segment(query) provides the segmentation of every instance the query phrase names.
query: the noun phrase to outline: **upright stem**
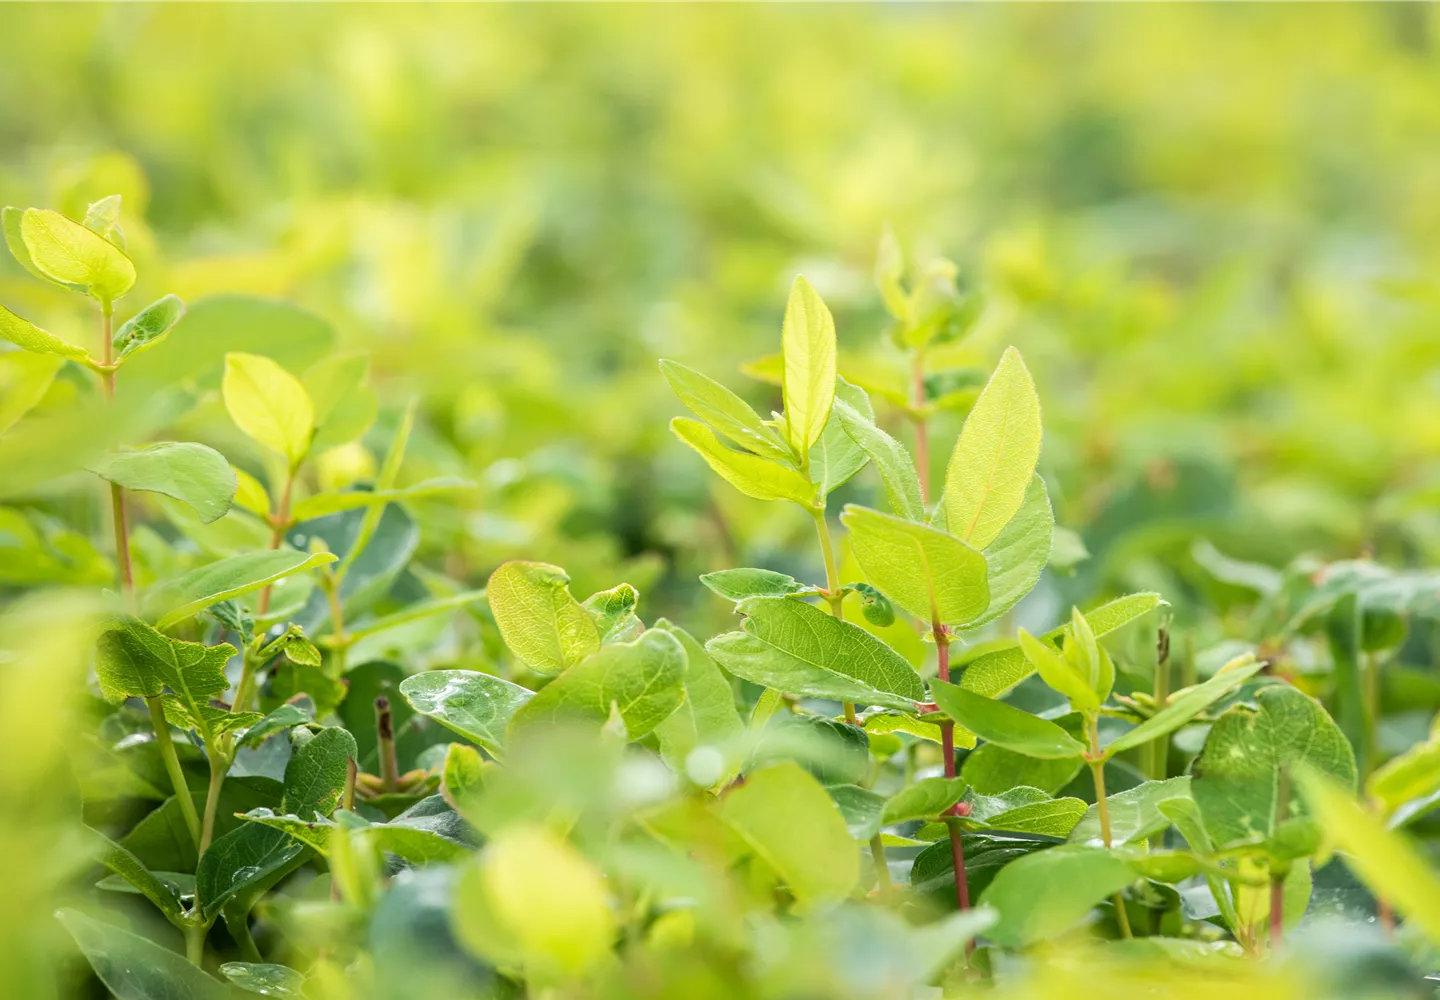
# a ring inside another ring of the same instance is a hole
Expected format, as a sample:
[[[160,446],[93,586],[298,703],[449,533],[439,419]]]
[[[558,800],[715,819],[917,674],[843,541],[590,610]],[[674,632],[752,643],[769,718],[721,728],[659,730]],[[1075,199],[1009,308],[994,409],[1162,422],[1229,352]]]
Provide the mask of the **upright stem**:
[[[255,942],[249,927],[248,919],[238,920],[232,924],[227,921],[227,928],[234,938],[244,961],[261,964],[264,960]]]
[[[241,675],[238,683],[235,701],[232,707],[235,712],[246,712],[254,688],[256,672],[259,665],[258,658],[263,638],[263,634],[254,638],[244,651]]]
[[[831,614],[837,618],[843,618],[843,593],[840,589],[838,569],[824,506],[811,507],[811,512],[817,528],[824,560],[827,581],[826,588],[826,598]],[[845,719],[848,723],[858,724],[854,703],[848,701],[843,703]]]
[[[207,749],[210,755],[210,778],[198,850],[202,854],[207,850],[213,840],[214,831],[221,791],[228,771],[228,762],[224,758],[219,747],[210,745]],[[219,738],[228,741],[228,736]]]
[[[893,896],[894,887],[890,875],[884,849],[884,845],[880,834],[876,834],[870,841],[869,845],[877,880],[877,888],[882,899],[888,900]]]
[[[1283,940],[1284,922],[1284,877],[1272,874],[1270,878],[1269,923],[1269,944],[1272,954],[1281,946]]]
[[[963,849],[962,835],[957,816],[946,816],[946,822],[951,849],[958,908],[962,911],[969,909],[968,882]],[[948,682],[950,677],[949,651],[950,633],[940,622],[936,621],[931,624],[937,645],[938,675],[941,681]],[[948,719],[940,722],[944,776],[952,780],[956,775],[954,744],[954,722]]]
[[[205,940],[207,935],[208,927],[201,923],[192,923],[186,925],[184,933],[186,944],[186,956],[190,963],[198,967],[202,966]]]
[[[930,499],[930,468],[928,438],[928,423],[923,411],[926,403],[924,377],[924,350],[917,349],[913,352],[911,414],[915,437],[915,464],[920,486],[922,503],[928,506]]]
[[[1112,846],[1113,836],[1104,776],[1104,760],[1100,753],[1098,727],[1098,720],[1094,716],[1087,719],[1090,754],[1087,761],[1091,770],[1095,791],[1097,810],[1103,844],[1108,851]],[[1115,892],[1112,900],[1122,937],[1128,939],[1133,936],[1122,892]]]
[[[393,725],[393,718],[388,697],[380,696],[375,699],[378,751],[380,774],[384,790],[388,793],[396,792],[398,785],[398,765]]]
[[[112,481],[109,486],[118,575],[122,592],[128,601],[132,601],[134,592],[133,572],[128,541],[128,529],[122,488]],[[102,303],[102,354],[104,365],[113,364],[112,327],[112,306],[108,303]],[[115,372],[107,371],[102,374],[102,390],[107,401],[113,403],[115,396]]]
[[[296,469],[290,468],[287,472],[279,503],[271,518],[272,532],[269,546],[271,550],[278,549],[283,541],[289,520],[289,513]],[[271,587],[267,585],[261,590],[257,599],[257,616],[265,616],[269,611]]]
[[[344,614],[340,591],[340,581],[329,567],[321,567],[321,585],[326,594],[332,621],[331,650],[332,674],[340,675],[345,673],[347,651],[349,640],[345,632]]]
[[[165,767],[169,776],[186,825],[198,850],[201,840],[201,824],[172,740],[168,723],[165,718],[160,696],[146,698],[153,727]]]
[[[341,801],[342,808],[348,811],[353,811],[358,769],[355,757],[350,757],[347,761],[347,773]]]

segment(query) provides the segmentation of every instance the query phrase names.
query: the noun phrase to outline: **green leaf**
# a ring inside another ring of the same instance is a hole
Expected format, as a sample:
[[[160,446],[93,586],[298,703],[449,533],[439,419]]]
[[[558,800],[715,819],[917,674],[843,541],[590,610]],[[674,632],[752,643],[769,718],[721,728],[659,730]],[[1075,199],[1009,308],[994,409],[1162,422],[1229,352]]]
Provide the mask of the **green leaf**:
[[[661,372],[683,404],[704,421],[734,443],[759,456],[785,462],[794,461],[796,456],[780,438],[743,399],[724,386],[702,374],[670,360],[662,359],[659,363]]]
[[[113,242],[121,249],[125,248],[124,234],[120,226],[120,218],[123,202],[121,194],[111,194],[89,204],[82,224],[92,231]]]
[[[298,815],[303,819],[329,815],[338,806],[347,778],[349,762],[357,757],[357,746],[353,736],[342,727],[328,727],[294,750],[286,767],[282,810]]]
[[[1417,744],[1380,767],[1370,776],[1365,785],[1366,797],[1381,804],[1391,814],[1408,803],[1429,797],[1440,789],[1440,740],[1433,739]]]
[[[1107,800],[1111,828],[1112,844],[1116,845],[1141,842],[1168,827],[1172,821],[1160,810],[1163,803],[1190,798],[1190,776],[1181,776],[1165,780],[1149,781],[1109,796]],[[1091,805],[1081,820],[1069,834],[1072,842],[1104,846],[1097,805]]]
[[[98,832],[86,828],[88,834],[92,835],[101,845],[100,860],[109,870],[119,876],[157,907],[166,918],[177,925],[183,919],[184,911],[179,892],[175,886],[160,879],[153,873],[131,852]]]
[[[623,722],[630,740],[640,739],[651,732],[678,708],[684,696],[685,654],[680,642],[670,633],[651,629],[632,642],[606,645],[550,682],[513,714],[509,727],[510,734],[527,725],[575,720],[604,725],[615,709]]]
[[[220,973],[237,986],[249,992],[277,998],[303,1000],[305,975],[284,965],[264,963],[228,962],[219,967]]]
[[[861,843],[867,842],[880,833],[882,814],[886,800],[884,796],[853,784],[836,784],[825,786],[827,792],[840,810],[852,839]]]
[[[668,632],[678,640],[685,653],[686,662],[683,684],[685,696],[681,706],[655,729],[662,756],[678,770],[684,770],[685,759],[698,747],[726,748],[743,733],[745,728],[735,704],[735,697],[729,681],[701,644],[684,629],[662,618],[653,626],[657,630]],[[716,776],[716,783],[729,775],[727,769]]]
[[[845,430],[840,417],[833,410],[818,441],[812,446],[809,457],[809,472],[811,480],[819,485],[821,497],[826,496],[858,473],[869,461],[868,455]],[[873,408],[865,391],[837,376],[835,388],[835,402],[847,404],[865,418],[873,421]]]
[[[1071,796],[1023,804],[990,815],[984,824],[991,829],[1059,837],[1068,836],[1085,813],[1087,803]]]
[[[1203,683],[1178,691],[1171,695],[1163,709],[1135,728],[1123,734],[1104,749],[1109,756],[1140,746],[1179,728],[1260,671],[1264,665],[1247,655],[1227,665]]]
[[[1135,875],[1127,864],[1106,851],[1074,845],[1067,845],[1029,854],[1004,867],[980,897],[980,904],[995,907],[1001,918],[987,933],[995,942],[1005,947],[1023,947],[1058,935],[1081,920],[1097,904],[1134,881]]]
[[[317,452],[358,439],[370,428],[377,414],[377,402],[374,391],[366,384],[370,368],[369,356],[364,354],[338,354],[322,358],[303,373],[302,382],[313,403],[316,430],[311,446],[312,451]]]
[[[983,648],[973,654],[959,656],[952,664],[952,669],[965,668],[961,683],[964,688],[992,697],[1000,697],[1033,673],[1033,668],[1018,645],[998,649]],[[1095,635],[1100,638],[1162,605],[1158,593],[1141,593],[1119,598],[1085,613],[1085,617]],[[1070,633],[1069,623],[1046,633],[1041,638],[1053,644]]]
[[[787,500],[807,506],[814,505],[815,487],[790,466],[726,447],[705,424],[678,417],[671,420],[671,430],[681,441],[697,452],[716,473],[747,496],[762,500]]]
[[[796,277],[788,301],[782,331],[783,380],[782,386],[787,436],[791,445],[804,462],[807,458],[811,447],[820,438],[829,417],[835,393],[836,375],[836,339],[834,321],[829,310],[804,275]]]
[[[87,294],[87,287],[83,284],[58,281],[37,267],[32,259],[21,232],[21,222],[26,210],[8,205],[0,212],[6,244],[14,257],[31,275],[39,279],[82,294]]]
[[[43,399],[63,365],[63,359],[57,356],[37,354],[22,350],[0,353],[0,435],[2,435]],[[5,320],[0,316],[0,329]]]
[[[1436,875],[1431,861],[1403,834],[1387,829],[1382,819],[1368,812],[1355,801],[1346,787],[1309,768],[1301,768],[1296,777],[1305,797],[1330,838],[1345,852],[1342,856],[1346,863],[1372,891],[1423,932],[1432,944],[1440,944],[1440,879]]]
[[[799,582],[789,575],[765,569],[749,568],[734,568],[704,574],[699,577],[700,582],[717,595],[737,603],[751,597],[765,596],[780,597],[808,592],[814,589]]]
[[[302,383],[269,357],[231,352],[226,358],[222,392],[226,408],[235,424],[255,441],[286,458],[292,470],[298,467],[308,453],[315,428],[315,416],[312,402]]]
[[[968,786],[962,778],[947,779],[943,777],[932,777],[919,780],[898,792],[885,803],[883,814],[883,824],[888,826],[913,820],[931,820],[943,813],[962,798]]]
[[[365,565],[367,551],[372,541],[382,528],[389,505],[366,506],[359,526],[348,546],[336,571],[337,575],[346,578],[345,588],[360,586],[357,573],[353,578],[350,573],[357,563]],[[413,428],[419,399],[413,396],[404,409],[375,481],[374,490],[382,493],[394,489]],[[393,568],[397,574],[408,558],[408,553]],[[348,589],[344,592],[349,602],[354,600],[354,591]],[[370,559],[382,561],[377,553],[370,553]],[[380,584],[381,574],[376,576],[376,585]]]
[[[196,873],[196,898],[204,913],[215,914],[235,897],[247,894],[260,884],[298,862],[306,849],[304,845],[283,831],[251,823],[246,823],[215,840],[201,857]]]
[[[415,711],[438,722],[467,739],[479,744],[493,755],[500,753],[506,728],[512,715],[533,696],[533,692],[497,677],[468,670],[439,670],[414,674],[401,682],[399,690]]]
[[[236,1000],[237,994],[234,989],[214,979],[179,954],[113,925],[96,920],[74,909],[61,909],[57,916],[86,957],[100,980],[118,1000]]]
[[[479,589],[438,597],[408,605],[401,610],[379,618],[367,620],[362,624],[347,629],[347,638],[353,642],[428,617],[470,605],[486,598],[487,590]]]
[[[936,679],[931,681],[931,691],[940,710],[984,740],[1021,754],[1044,759],[1059,759],[1080,757],[1087,748],[1055,723],[1035,717],[1013,706]]]
[[[555,674],[579,662],[600,648],[600,634],[592,616],[568,592],[569,577],[561,568],[544,563],[510,561],[501,564],[488,579],[487,590],[490,607],[506,645],[530,669],[547,674]]]
[[[732,674],[761,685],[793,694],[912,710],[924,697],[924,688],[912,666],[904,658],[858,626],[836,619],[817,607],[792,598],[749,598],[739,604],[738,611],[745,616],[743,631],[727,633],[710,640],[705,646],[711,655]]]
[[[91,468],[97,475],[128,490],[160,493],[186,503],[195,511],[202,523],[213,523],[229,511],[237,486],[237,480],[227,460],[214,449],[198,443],[159,442],[134,451],[113,453],[104,457]]]
[[[257,745],[268,737],[277,733],[287,731],[301,725],[307,725],[314,722],[314,713],[312,709],[298,704],[286,703],[264,716],[238,736],[237,743],[241,745]]]
[[[80,224],[52,210],[31,208],[24,211],[19,220],[19,234],[28,252],[29,263],[48,279],[67,286],[82,286],[101,303],[111,303],[130,290],[136,279],[135,265],[126,254],[113,244]]]
[[[809,907],[845,899],[859,880],[859,858],[844,817],[824,787],[794,762],[780,762],[751,773],[743,785],[730,792],[719,804],[718,815],[782,879],[802,906]]]
[[[635,613],[639,597],[634,587],[627,583],[622,583],[616,587],[593,594],[581,604],[595,621],[603,644],[618,641],[629,641],[635,639],[645,628]]]
[[[950,531],[979,550],[988,547],[1023,506],[1038,460],[1042,437],[1040,407],[1034,384],[1017,350],[1007,348],[994,374],[970,412],[950,460],[945,481],[944,502]]]
[[[987,567],[983,555],[950,534],[856,505],[847,505],[840,519],[849,531],[852,553],[869,581],[907,611],[926,622],[938,621],[943,624],[963,624],[980,616],[988,605]]]
[[[170,638],[137,618],[121,619],[101,634],[97,647],[96,672],[102,691],[109,700],[118,701],[126,697],[159,697],[167,688],[177,696],[193,725],[204,733],[210,732],[208,717],[202,709],[209,708],[210,699],[223,693],[230,687],[224,672],[225,663],[237,652],[232,645],[222,644],[212,647]]]
[[[890,506],[896,515],[910,521],[924,521],[925,512],[921,498],[919,482],[911,456],[899,442],[875,425],[873,419],[850,405],[842,398],[837,397],[832,414],[839,418],[843,430],[869,458],[878,472]]]
[[[321,493],[306,498],[293,506],[291,516],[294,521],[300,522],[362,507],[366,508],[430,496],[449,491],[474,489],[474,482],[459,477],[446,476],[427,479],[404,488],[383,490],[351,490],[343,492]]]
[[[543,980],[577,976],[609,955],[616,929],[606,882],[601,872],[572,846],[545,828],[521,823],[508,828],[489,844],[475,865],[465,873],[455,891],[454,922],[460,942],[477,953],[503,965],[517,960],[533,978]]]
[[[1066,697],[1074,708],[1081,711],[1093,711],[1099,707],[1100,701],[1087,679],[1071,662],[1069,658],[1049,645],[1033,637],[1023,629],[1019,629],[1018,636],[1021,650],[1047,686]]]
[[[61,357],[94,368],[97,364],[94,358],[86,351],[45,331],[0,305],[0,338],[30,352]]]
[[[111,342],[118,361],[123,361],[132,355],[160,343],[171,330],[184,318],[186,311],[185,303],[176,295],[168,294],[145,308],[123,324],[115,332]]]
[[[279,580],[335,561],[335,556],[329,552],[306,553],[288,549],[275,549],[232,556],[193,570],[172,581],[167,581],[151,589],[146,596],[145,605],[149,614],[159,616],[157,627],[167,628],[216,603],[256,591]]]
[[[1245,704],[1232,705],[1214,724],[1192,769],[1191,793],[1201,813],[1206,831],[1218,848],[1269,840],[1307,813],[1295,781],[1281,782],[1282,771],[1292,774],[1301,766],[1324,774],[1353,789],[1356,779],[1356,764],[1349,743],[1318,702],[1287,684],[1263,686],[1255,695],[1258,709]],[[1278,801],[1280,784],[1289,786],[1284,804]]]

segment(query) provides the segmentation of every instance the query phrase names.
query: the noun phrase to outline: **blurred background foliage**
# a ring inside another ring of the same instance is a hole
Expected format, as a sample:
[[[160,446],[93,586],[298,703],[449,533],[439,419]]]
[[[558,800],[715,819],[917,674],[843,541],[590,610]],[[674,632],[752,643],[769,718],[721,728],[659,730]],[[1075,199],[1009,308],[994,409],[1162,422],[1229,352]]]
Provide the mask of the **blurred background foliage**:
[[[845,376],[869,388],[883,423],[908,443],[908,428],[885,392],[906,376],[871,275],[879,233],[892,226],[913,268],[944,255],[988,304],[972,336],[933,355],[937,469],[965,415],[968,387],[1013,343],[1034,371],[1045,409],[1044,473],[1062,525],[1078,532],[1090,554],[1071,575],[1048,576],[1017,623],[1047,629],[1062,608],[1129,590],[1159,589],[1201,641],[1275,634],[1244,612],[1283,583],[1223,555],[1312,575],[1328,562],[1372,555],[1402,569],[1440,559],[1440,293],[1432,278],[1440,264],[1440,31],[1429,5],[821,6],[8,5],[0,7],[0,201],[83,215],[87,202],[118,191],[141,303],[173,291],[201,316],[206,296],[238,292],[294,300],[330,322],[339,349],[370,352],[382,413],[362,450],[342,448],[321,463],[321,480],[340,485],[370,476],[410,397],[422,406],[403,479],[465,475],[477,489],[408,505],[422,524],[415,565],[479,586],[497,561],[516,556],[565,565],[581,595],[628,580],[645,594],[647,614],[672,616],[703,637],[727,627],[728,608],[694,583],[698,572],[748,564],[821,578],[810,522],[798,509],[751,502],[717,481],[665,428],[680,407],[654,366],[665,355],[736,386],[763,411],[779,407],[778,388],[735,372],[764,372],[793,274],[807,273],[836,314]],[[260,471],[217,399],[219,345],[151,353],[125,371],[132,406]],[[106,521],[92,489],[71,479],[24,494],[25,513],[3,512],[0,537],[40,531],[65,558],[65,573],[8,562],[0,582],[10,595],[37,581],[109,586],[110,560],[66,527],[80,515],[102,539]],[[59,757],[39,712],[15,712],[5,730],[34,760],[5,779],[41,812],[6,835],[14,853],[42,851],[63,810],[45,784]],[[94,340],[94,315],[0,259],[0,301],[78,344]],[[141,497],[135,552],[143,582],[165,574],[176,557],[163,512]],[[275,326],[269,353],[298,372],[331,347],[329,329]],[[84,377],[65,371],[34,413],[64,413],[91,393]],[[10,899],[31,920],[55,872],[38,865]],[[424,633],[410,667],[454,664],[454,652]],[[867,471],[831,501],[870,500],[879,487]],[[1432,677],[1413,705],[1422,724],[1440,700]],[[19,636],[40,611],[18,604],[4,626]],[[183,404],[145,388],[191,378]],[[78,652],[41,653],[26,662],[76,665]],[[21,937],[6,967],[28,961]]]
[[[1279,564],[1306,550],[1332,559],[1371,551],[1404,562],[1433,558],[1440,536],[1427,496],[1440,447],[1440,297],[1429,279],[1440,258],[1440,170],[1434,19],[1428,6],[943,7],[889,6],[752,8],[18,5],[0,12],[10,51],[0,70],[0,188],[9,204],[48,204],[77,215],[88,200],[119,190],[146,295],[245,292],[290,297],[333,321],[343,347],[371,351],[385,409],[418,392],[427,418],[413,473],[479,473],[484,485],[461,505],[434,504],[423,555],[475,580],[507,555],[564,562],[583,593],[627,576],[672,614],[699,600],[694,574],[721,565],[809,560],[808,525],[799,513],[744,502],[668,439],[664,418],[679,409],[653,366],[660,354],[720,376],[773,349],[788,280],[805,270],[834,308],[849,368],[882,379],[895,360],[881,347],[885,316],[869,276],[878,235],[888,221],[914,263],[943,253],[990,303],[977,332],[946,357],[956,369],[988,368],[1008,342],[1025,352],[1046,403],[1045,467],[1062,523],[1080,530],[1093,556],[1069,585],[1073,598],[1151,586],[1175,600],[1209,585],[1187,554],[1199,534],[1229,553]],[[0,296],[49,328],[87,338],[91,318],[5,261]],[[188,416],[200,437],[224,446],[225,422],[216,405]],[[748,395],[768,409],[779,393],[757,380]]]

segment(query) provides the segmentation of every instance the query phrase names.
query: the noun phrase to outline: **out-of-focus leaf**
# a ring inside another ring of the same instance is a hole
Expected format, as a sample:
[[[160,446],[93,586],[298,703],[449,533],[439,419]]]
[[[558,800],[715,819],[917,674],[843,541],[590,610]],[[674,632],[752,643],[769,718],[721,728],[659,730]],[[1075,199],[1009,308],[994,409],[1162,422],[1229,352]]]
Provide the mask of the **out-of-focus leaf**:
[[[305,979],[303,974],[284,965],[265,963],[228,962],[221,965],[219,971],[232,983],[246,991],[270,997],[302,999],[305,995],[303,990]]]
[[[178,954],[130,932],[92,918],[75,909],[63,909],[56,915],[90,962],[98,977],[118,1000],[235,1000],[244,995],[216,980]]]
[[[373,506],[430,496],[454,490],[464,490],[474,488],[474,483],[459,477],[447,476],[425,480],[405,488],[377,491],[359,490],[331,493],[321,493],[307,498],[294,505],[291,512],[292,519],[298,522],[329,515],[348,510]]]
[[[128,490],[160,493],[186,503],[195,511],[202,523],[212,523],[230,510],[238,482],[227,460],[213,449],[198,443],[160,442],[132,451],[113,453],[104,457],[91,468],[97,475]]]
[[[226,407],[235,424],[255,441],[286,458],[291,469],[298,467],[308,453],[315,428],[315,416],[312,402],[302,383],[272,359],[259,355],[232,353],[227,356],[222,392]]]
[[[1248,655],[1229,664],[1205,682],[1177,692],[1170,696],[1164,708],[1135,728],[1125,733],[1105,748],[1112,755],[1147,743],[1180,727],[1260,671],[1264,665]]]
[[[6,432],[44,397],[63,364],[63,358],[32,353],[28,351],[10,351],[0,355],[0,436]],[[0,317],[0,326],[5,321]]]
[[[144,604],[148,614],[158,616],[157,627],[167,628],[216,603],[256,591],[286,577],[323,565],[335,562],[336,557],[329,552],[306,553],[285,548],[236,555],[196,569],[153,588],[145,595]]]
[[[981,551],[990,545],[1021,508],[1037,464],[1041,443],[1041,420],[1039,400],[1032,380],[1017,350],[1008,347],[989,382],[972,409],[954,449],[947,470],[944,495],[949,531]]]
[[[0,338],[5,340],[29,352],[44,355],[50,355],[74,361],[87,366],[93,366],[97,363],[88,352],[36,326],[0,305]]]
[[[671,633],[684,649],[686,663],[683,684],[686,697],[679,708],[656,728],[662,755],[675,766],[682,767],[687,756],[699,746],[723,748],[745,731],[730,683],[702,645],[683,629],[662,618],[653,628]]]
[[[779,876],[804,907],[840,900],[849,894],[859,878],[859,858],[842,813],[821,785],[794,762],[780,762],[748,775],[745,784],[728,794],[719,806],[719,815]]]
[[[1134,880],[1134,874],[1124,862],[1104,850],[1072,845],[1034,853],[1019,859],[1002,869],[979,899],[982,904],[994,907],[1001,919],[987,932],[997,943],[1012,947],[1021,947],[1056,935],[1079,921],[1099,902],[1123,888]]]
[[[1190,776],[1181,776],[1161,781],[1149,781],[1130,789],[1108,796],[1107,800],[1113,845],[1140,842],[1168,827],[1171,821],[1160,809],[1161,804],[1174,799],[1189,798]],[[1104,846],[1097,805],[1092,805],[1069,835],[1072,842]]]

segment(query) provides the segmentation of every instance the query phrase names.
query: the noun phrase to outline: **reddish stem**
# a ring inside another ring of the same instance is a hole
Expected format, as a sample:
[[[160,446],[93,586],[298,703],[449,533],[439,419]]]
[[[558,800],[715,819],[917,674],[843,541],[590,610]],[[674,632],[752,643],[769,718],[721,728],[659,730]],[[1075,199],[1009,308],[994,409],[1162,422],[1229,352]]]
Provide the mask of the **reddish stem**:
[[[958,823],[947,818],[947,826],[950,842],[958,906],[961,911],[970,909],[967,880],[961,832]],[[956,775],[954,748],[954,721],[946,720],[941,723],[943,764],[945,777],[953,779]],[[949,660],[950,637],[948,631],[938,621],[932,626],[937,641],[939,680],[948,682],[950,677]],[[952,810],[952,815],[959,816],[959,810]]]
[[[1283,939],[1284,911],[1284,879],[1272,875],[1270,883],[1269,941],[1272,954],[1280,947]]]

